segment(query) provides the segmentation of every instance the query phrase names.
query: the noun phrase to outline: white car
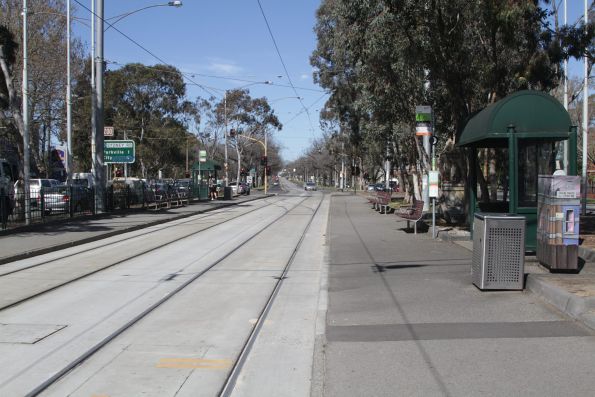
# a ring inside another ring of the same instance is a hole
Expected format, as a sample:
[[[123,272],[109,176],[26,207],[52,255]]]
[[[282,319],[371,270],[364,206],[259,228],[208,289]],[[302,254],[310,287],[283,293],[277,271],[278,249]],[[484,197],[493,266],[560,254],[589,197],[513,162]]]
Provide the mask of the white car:
[[[312,182],[307,182],[304,186],[304,190],[307,191],[317,191],[317,188],[316,183]]]

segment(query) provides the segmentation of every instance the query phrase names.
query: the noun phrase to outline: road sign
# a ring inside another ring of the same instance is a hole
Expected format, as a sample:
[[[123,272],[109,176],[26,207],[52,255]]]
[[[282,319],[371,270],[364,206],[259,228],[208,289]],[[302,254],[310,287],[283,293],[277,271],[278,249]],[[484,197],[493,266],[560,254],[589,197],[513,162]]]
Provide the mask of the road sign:
[[[108,141],[104,141],[104,163],[108,164],[111,163],[135,163],[135,145],[134,141],[130,140],[110,140]]]
[[[199,162],[203,163],[207,161],[207,154],[206,150],[200,150],[199,153]]]
[[[104,129],[104,137],[113,137],[114,135],[114,127],[112,126],[105,126]]]
[[[250,184],[251,186],[253,179],[253,177],[251,176],[247,176],[246,178],[247,184]]]
[[[416,136],[421,136],[432,135],[432,110],[431,106],[416,106]]]
[[[429,171],[429,197],[432,198],[438,198],[439,194],[439,171]]]

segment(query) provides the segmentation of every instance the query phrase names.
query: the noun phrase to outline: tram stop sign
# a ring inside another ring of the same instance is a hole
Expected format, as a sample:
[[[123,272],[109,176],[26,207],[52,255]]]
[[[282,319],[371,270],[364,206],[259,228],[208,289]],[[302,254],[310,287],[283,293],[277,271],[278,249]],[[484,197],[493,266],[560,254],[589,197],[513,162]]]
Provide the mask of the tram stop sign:
[[[130,140],[105,140],[104,143],[104,164],[117,163],[135,163],[135,145],[134,141]]]

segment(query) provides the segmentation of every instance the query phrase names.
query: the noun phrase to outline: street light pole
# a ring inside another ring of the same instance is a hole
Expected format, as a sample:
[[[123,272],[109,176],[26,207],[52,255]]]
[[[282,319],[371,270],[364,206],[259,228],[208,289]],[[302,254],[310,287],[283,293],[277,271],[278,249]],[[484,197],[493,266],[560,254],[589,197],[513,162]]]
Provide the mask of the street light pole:
[[[224,174],[225,172],[224,188],[228,186],[229,179],[228,176],[228,142],[227,119],[227,104],[226,100],[227,94],[227,90],[225,90],[224,95],[224,136],[225,140],[224,151]]]
[[[71,8],[71,0],[67,0],[67,71],[66,94],[67,113],[66,116],[67,142],[66,164],[67,182],[69,183],[71,179],[72,167],[72,118],[71,113],[72,109],[71,84],[71,18],[70,14]]]
[[[23,0],[22,17],[23,15],[23,66],[22,89],[23,135],[23,174],[25,202],[24,208],[25,210],[25,218],[26,224],[30,224],[30,190],[29,186],[30,168],[29,116],[28,101],[28,85],[27,54],[27,15],[28,11],[27,6],[27,0]]]
[[[103,131],[104,127],[103,102],[103,86],[104,64],[104,0],[97,0],[95,17],[95,36],[96,40],[95,53],[95,99],[96,101],[94,110],[95,116],[94,142],[95,150],[95,155],[93,159],[94,167],[94,174],[95,198],[96,212],[105,212],[105,188],[104,151],[104,138]]]

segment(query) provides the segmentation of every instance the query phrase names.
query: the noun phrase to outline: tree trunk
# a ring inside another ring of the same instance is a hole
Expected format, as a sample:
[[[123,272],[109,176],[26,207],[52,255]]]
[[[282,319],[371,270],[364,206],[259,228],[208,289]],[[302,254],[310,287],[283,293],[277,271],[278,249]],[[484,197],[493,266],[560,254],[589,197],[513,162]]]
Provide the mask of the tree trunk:
[[[23,160],[24,156],[23,138],[24,136],[24,123],[21,111],[21,99],[14,87],[14,82],[10,68],[6,61],[7,56],[4,45],[0,45],[0,68],[1,68],[5,78],[5,82],[9,96],[8,100],[10,112],[21,137],[17,145],[19,153],[19,157]],[[22,162],[19,168],[19,173],[21,177],[24,177],[23,166]]]

